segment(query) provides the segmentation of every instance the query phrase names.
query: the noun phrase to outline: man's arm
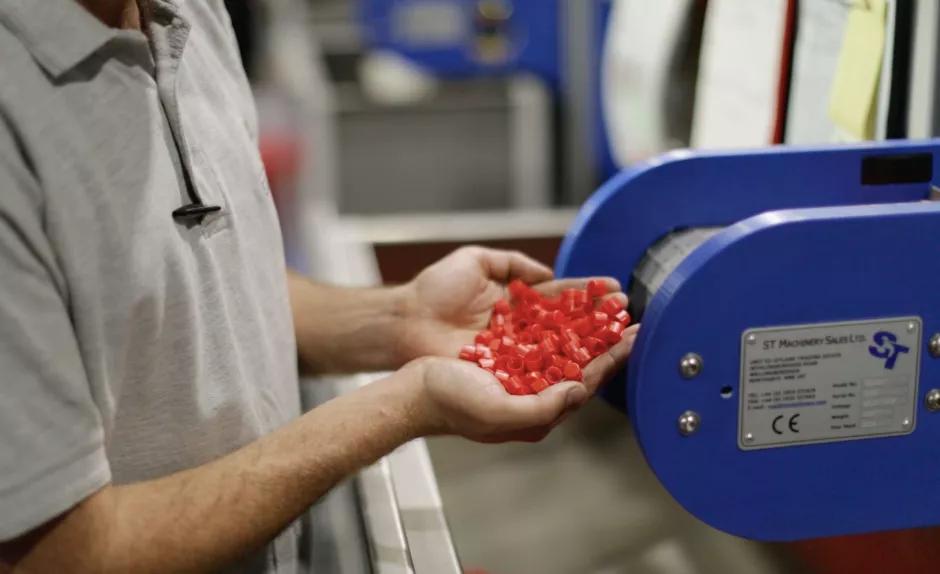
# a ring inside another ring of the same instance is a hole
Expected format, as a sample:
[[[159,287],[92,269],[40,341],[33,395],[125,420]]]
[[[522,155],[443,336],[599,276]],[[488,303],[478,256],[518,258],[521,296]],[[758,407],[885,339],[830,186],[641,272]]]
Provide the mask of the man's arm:
[[[215,462],[155,480],[124,486],[107,486],[60,517],[16,541],[0,544],[0,572],[21,573],[59,572],[86,573],[208,572],[227,566],[271,540],[337,482],[416,436],[447,433],[487,442],[540,439],[569,412],[579,407],[602,380],[610,375],[628,354],[633,340],[629,338],[585,369],[585,384],[570,382],[555,385],[538,395],[517,397],[506,394],[497,380],[474,365],[452,359],[427,359],[413,362],[384,381],[326,403],[287,426]]]
[[[401,344],[401,328],[406,318],[406,286],[379,288],[345,288],[319,284],[290,271],[288,281],[300,366],[303,374],[390,370],[396,368],[408,360]]]
[[[217,570],[267,543],[338,481],[410,439],[428,431],[425,416],[417,412],[421,368],[404,369],[383,382],[326,403],[287,426],[217,461],[155,480],[124,486],[108,485],[53,522],[12,543],[0,544],[0,571],[32,573],[59,572],[91,573],[130,572],[204,572]]]

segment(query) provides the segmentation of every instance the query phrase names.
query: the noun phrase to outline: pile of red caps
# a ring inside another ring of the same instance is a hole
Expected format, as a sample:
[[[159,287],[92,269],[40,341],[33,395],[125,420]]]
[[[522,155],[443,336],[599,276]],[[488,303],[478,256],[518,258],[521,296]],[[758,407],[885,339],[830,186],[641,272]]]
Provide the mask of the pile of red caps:
[[[582,368],[593,359],[621,340],[623,331],[632,320],[621,302],[613,298],[602,299],[607,292],[605,282],[593,280],[588,282],[586,289],[566,289],[556,298],[545,297],[519,280],[509,283],[510,300],[500,300],[495,304],[488,328],[476,334],[475,344],[463,346],[458,357],[477,364],[494,375],[510,394],[521,395],[537,393],[563,380],[582,380]]]

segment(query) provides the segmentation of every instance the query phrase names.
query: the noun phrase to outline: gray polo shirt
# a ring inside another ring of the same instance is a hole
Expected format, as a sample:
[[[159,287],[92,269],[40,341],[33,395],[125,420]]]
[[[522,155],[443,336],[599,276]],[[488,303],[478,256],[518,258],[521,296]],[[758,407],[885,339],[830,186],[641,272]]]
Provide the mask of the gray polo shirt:
[[[0,540],[12,539],[62,513],[109,482],[123,484],[160,477],[214,460],[272,431],[299,414],[296,356],[279,228],[257,147],[257,128],[252,99],[222,0],[154,0],[151,35],[108,29],[72,0],[0,0]],[[262,554],[248,558],[236,572],[293,572],[296,565],[296,528],[291,528]],[[218,206],[222,209],[205,217],[173,218],[173,211],[190,204]]]

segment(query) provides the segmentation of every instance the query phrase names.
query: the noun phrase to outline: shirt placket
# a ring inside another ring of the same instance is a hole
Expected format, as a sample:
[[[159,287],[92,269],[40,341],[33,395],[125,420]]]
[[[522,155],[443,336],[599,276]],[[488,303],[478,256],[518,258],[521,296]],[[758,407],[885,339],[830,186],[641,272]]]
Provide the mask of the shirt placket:
[[[204,194],[197,184],[193,149],[187,143],[184,131],[178,95],[178,74],[184,50],[190,31],[190,26],[179,14],[171,13],[151,24],[153,46],[156,60],[156,83],[161,104],[172,138],[189,202],[172,212],[175,220],[188,225],[201,224],[206,217],[221,211],[221,206],[207,202]]]

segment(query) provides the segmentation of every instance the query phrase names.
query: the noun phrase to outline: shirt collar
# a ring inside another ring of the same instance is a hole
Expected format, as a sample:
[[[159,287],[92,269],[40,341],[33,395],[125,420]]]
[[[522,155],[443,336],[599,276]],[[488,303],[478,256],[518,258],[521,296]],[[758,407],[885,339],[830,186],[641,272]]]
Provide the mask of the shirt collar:
[[[116,37],[127,32],[110,28],[102,23],[74,0],[1,0],[0,5],[0,23],[9,28],[20,40],[42,67],[51,75],[57,78],[74,68]],[[153,0],[154,18],[169,18],[179,14],[177,0]]]

